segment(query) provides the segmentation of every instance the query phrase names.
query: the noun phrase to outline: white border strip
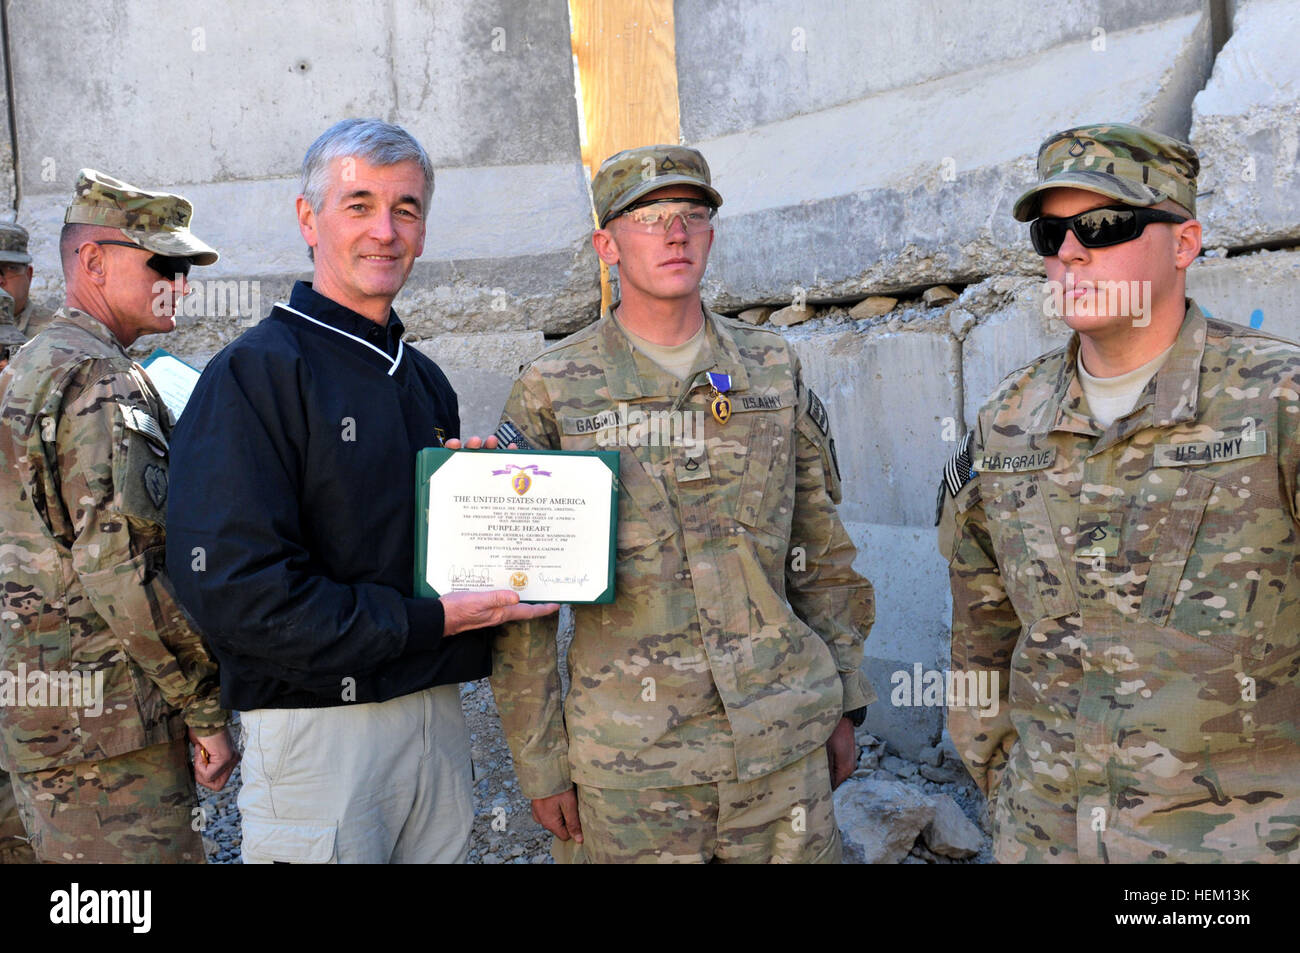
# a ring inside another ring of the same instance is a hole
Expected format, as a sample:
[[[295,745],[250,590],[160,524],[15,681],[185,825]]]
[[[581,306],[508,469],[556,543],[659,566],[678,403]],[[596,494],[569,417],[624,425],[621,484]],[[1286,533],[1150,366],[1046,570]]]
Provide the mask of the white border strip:
[[[389,356],[387,352],[363,339],[312,317],[297,310],[282,302],[276,302],[274,306],[283,309],[315,324],[353,340],[369,348],[391,362],[390,368],[386,375],[392,376],[401,362],[404,352],[404,342],[399,339],[399,349],[395,358]]]

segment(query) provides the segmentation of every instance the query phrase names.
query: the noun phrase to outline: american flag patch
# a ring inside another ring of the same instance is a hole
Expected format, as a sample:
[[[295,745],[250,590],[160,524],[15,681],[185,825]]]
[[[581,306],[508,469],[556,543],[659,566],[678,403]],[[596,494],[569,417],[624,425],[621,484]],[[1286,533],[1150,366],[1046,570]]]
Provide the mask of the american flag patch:
[[[974,475],[972,464],[971,449],[973,431],[968,431],[959,444],[958,449],[944,466],[944,479],[949,493],[955,498],[961,489]]]

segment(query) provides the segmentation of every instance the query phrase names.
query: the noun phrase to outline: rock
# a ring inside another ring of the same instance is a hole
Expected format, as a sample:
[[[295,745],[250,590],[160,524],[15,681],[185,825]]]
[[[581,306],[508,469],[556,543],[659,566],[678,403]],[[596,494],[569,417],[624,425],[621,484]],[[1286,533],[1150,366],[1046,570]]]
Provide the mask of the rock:
[[[944,761],[961,763],[961,757],[949,732],[946,727],[942,732],[939,744],[944,756]]]
[[[504,862],[497,854],[489,852],[483,855],[480,863],[487,864],[500,864]]]
[[[963,339],[968,331],[977,321],[976,316],[968,310],[963,308],[953,308],[948,314],[948,322],[953,334],[959,339]]]
[[[850,309],[849,314],[851,318],[856,319],[872,318],[882,316],[892,311],[899,300],[894,297],[876,295],[865,298]]]
[[[920,761],[924,764],[934,766],[939,766],[943,760],[943,752],[941,746],[927,746],[920,751]]]
[[[846,863],[877,864],[899,863],[908,855],[917,836],[934,818],[933,800],[911,786],[895,781],[868,779],[849,779],[834,794],[835,813],[843,836]]]
[[[945,793],[933,798],[934,817],[923,831],[923,837],[929,849],[943,856],[959,858],[971,857],[978,853],[984,842],[983,836],[978,828],[970,822],[955,801]]]
[[[913,763],[893,755],[886,755],[881,762],[881,766],[895,775],[906,778],[915,776],[917,773],[917,766]]]
[[[941,784],[953,784],[970,783],[970,778],[964,766],[961,762],[944,761],[941,765],[937,766],[922,764],[919,768],[919,774],[928,780]]]
[[[922,299],[927,307],[938,307],[950,303],[958,298],[958,293],[946,285],[937,285],[927,289],[922,295]]]
[[[738,320],[753,325],[760,325],[767,321],[773,312],[774,308],[762,306],[747,309],[742,311],[736,316]]]
[[[771,324],[782,327],[787,327],[805,322],[814,316],[814,310],[812,306],[805,303],[802,307],[792,305],[776,311],[770,314],[769,320]]]
[[[871,771],[879,767],[880,761],[880,754],[874,749],[863,746],[858,764],[857,771]]]

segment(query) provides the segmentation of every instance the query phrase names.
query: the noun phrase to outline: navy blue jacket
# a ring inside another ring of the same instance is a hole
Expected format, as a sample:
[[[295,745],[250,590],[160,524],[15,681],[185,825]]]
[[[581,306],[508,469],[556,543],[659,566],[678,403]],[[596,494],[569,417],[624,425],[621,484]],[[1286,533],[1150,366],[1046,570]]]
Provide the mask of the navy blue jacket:
[[[383,328],[298,282],[289,301],[218,353],[207,366],[173,434],[167,512],[168,576],[220,665],[222,704],[235,710],[325,706],[382,701],[429,687],[485,677],[490,671],[490,629],[443,637],[443,610],[438,600],[414,599],[415,457],[419,450],[459,436],[458,400],[437,364],[401,342],[402,325],[394,312]]]

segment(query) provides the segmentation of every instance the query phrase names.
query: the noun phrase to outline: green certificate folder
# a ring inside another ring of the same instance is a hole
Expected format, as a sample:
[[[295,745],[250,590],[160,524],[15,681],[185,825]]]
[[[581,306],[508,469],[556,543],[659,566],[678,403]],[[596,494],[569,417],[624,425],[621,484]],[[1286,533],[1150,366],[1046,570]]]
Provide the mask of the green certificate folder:
[[[428,447],[417,454],[415,596],[434,599],[447,592],[513,589],[523,602],[612,603],[615,596],[615,558],[617,534],[619,453],[615,451],[456,450]]]

